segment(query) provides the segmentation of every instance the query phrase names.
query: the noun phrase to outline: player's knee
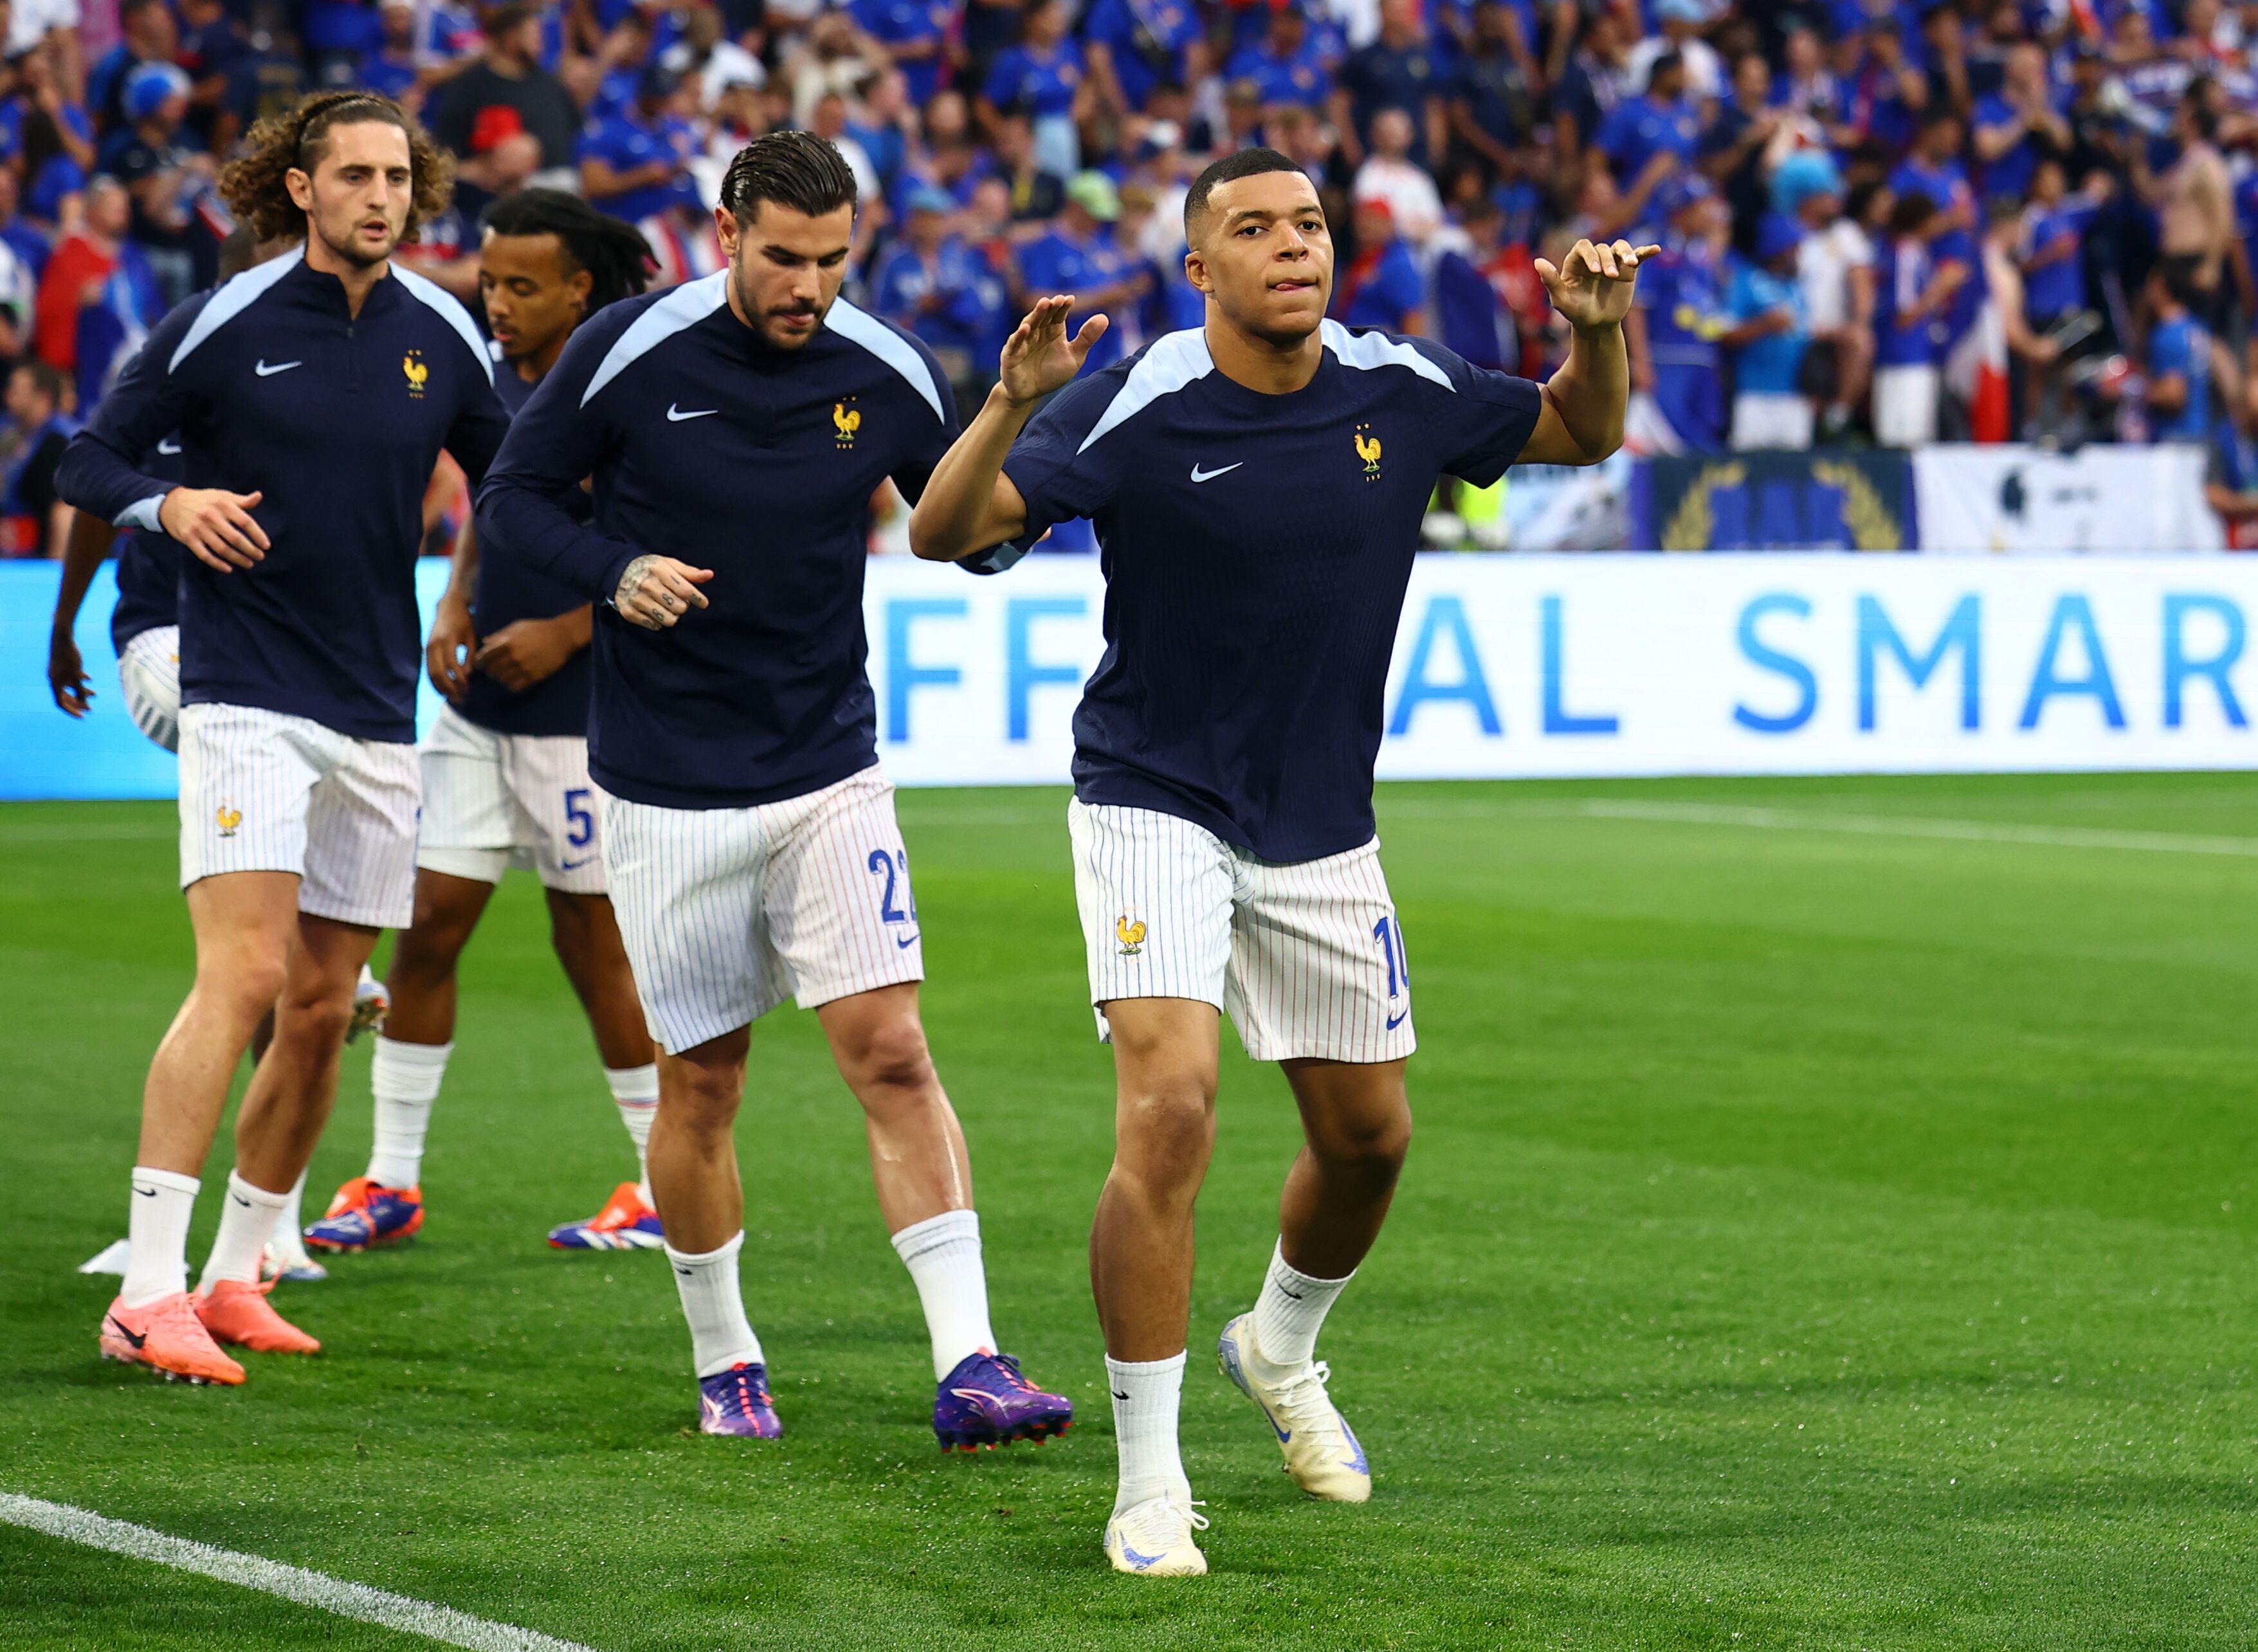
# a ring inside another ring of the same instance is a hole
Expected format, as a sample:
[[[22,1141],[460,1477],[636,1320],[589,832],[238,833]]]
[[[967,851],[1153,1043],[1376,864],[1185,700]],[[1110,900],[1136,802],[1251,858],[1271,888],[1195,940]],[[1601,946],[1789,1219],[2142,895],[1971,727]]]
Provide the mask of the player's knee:
[[[1212,1148],[1215,1129],[1212,1099],[1204,1086],[1189,1077],[1176,1082],[1154,1084],[1120,1099],[1117,1124],[1120,1152],[1152,1172],[1175,1176],[1196,1175],[1204,1169]]]
[[[419,911],[415,926],[398,935],[387,975],[387,982],[397,980],[412,987],[439,984],[452,977],[460,954],[469,937],[469,927],[430,921]]]
[[[1406,1159],[1412,1136],[1412,1119],[1408,1105],[1353,1118],[1330,1121],[1324,1128],[1310,1131],[1310,1149],[1329,1166],[1368,1176],[1383,1175],[1392,1179]]]
[[[861,1031],[842,1055],[857,1091],[921,1091],[933,1086],[935,1075],[922,1026],[913,1017],[890,1017]]]
[[[340,992],[323,987],[287,993],[277,1022],[277,1039],[287,1039],[302,1049],[321,1050],[342,1046],[351,1022],[353,1007],[351,984]]]
[[[199,995],[224,1003],[238,1016],[256,1018],[274,1004],[287,985],[286,955],[280,948],[238,948],[224,958],[200,959],[196,986]]]

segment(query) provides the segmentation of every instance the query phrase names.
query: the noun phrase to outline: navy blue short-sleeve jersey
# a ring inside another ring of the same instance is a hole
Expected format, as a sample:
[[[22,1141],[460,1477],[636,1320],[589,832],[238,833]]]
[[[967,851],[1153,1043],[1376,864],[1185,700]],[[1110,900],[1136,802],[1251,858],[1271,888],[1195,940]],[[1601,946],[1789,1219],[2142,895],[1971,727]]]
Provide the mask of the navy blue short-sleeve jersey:
[[[1060,521],[1093,518],[1107,585],[1104,654],[1075,716],[1076,794],[1083,800],[1177,814],[1266,859],[1292,862],[1349,851],[1374,836],[1372,791],[1387,672],[1425,507],[1441,474],[1487,486],[1505,472],[1533,431],[1542,402],[1535,383],[1470,365],[1432,342],[1326,323],[1322,365],[1308,386],[1285,396],[1253,392],[1217,372],[1201,330],[1168,334],[1135,357],[1062,390],[1022,432],[1003,467],[1027,504],[1026,545]],[[976,571],[1008,563],[992,553],[969,564]]]
[[[185,485],[263,495],[254,513],[272,547],[255,566],[224,572],[184,556],[180,583],[182,704],[225,703],[304,717],[351,737],[411,742],[423,645],[413,575],[422,537],[422,503],[439,452],[448,450],[475,482],[498,450],[508,418],[495,395],[484,343],[464,307],[431,282],[394,264],[351,314],[341,280],[307,266],[302,250],[265,263],[181,304],[160,322],[66,453],[56,480],[64,498],[121,526],[155,530],[169,482],[140,471],[137,461],[162,437],[177,434]]]
[[[591,687],[589,649],[578,649],[554,674],[522,691],[514,691],[485,672],[473,670],[458,710],[471,721],[500,734],[536,736],[586,736]],[[483,641],[517,620],[549,620],[584,606],[589,599],[568,585],[515,558],[490,554],[481,544],[472,607],[477,635]],[[522,409],[539,383],[521,378],[514,364],[497,356],[494,362],[495,390],[512,417]],[[587,510],[585,493],[577,488],[569,500],[585,521]]]
[[[580,601],[596,601],[589,740],[591,776],[611,794],[657,807],[749,807],[802,795],[855,774],[876,762],[875,703],[867,678],[863,600],[872,493],[889,477],[913,500],[958,431],[948,381],[929,351],[905,332],[840,300],[806,344],[787,351],[770,346],[728,308],[726,270],[662,293],[611,305],[582,325],[517,419],[478,500],[481,559],[505,559],[567,582]],[[628,562],[646,552],[666,555],[714,573],[702,590],[709,603],[664,631],[649,632],[622,619],[610,602]],[[593,521],[575,521],[570,494],[593,474]]]

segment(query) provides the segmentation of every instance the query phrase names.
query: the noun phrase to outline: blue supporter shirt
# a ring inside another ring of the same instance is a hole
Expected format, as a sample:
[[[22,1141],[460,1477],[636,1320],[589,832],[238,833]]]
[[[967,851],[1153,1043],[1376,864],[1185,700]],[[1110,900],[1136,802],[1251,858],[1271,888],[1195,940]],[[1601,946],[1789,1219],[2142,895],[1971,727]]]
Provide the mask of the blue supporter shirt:
[[[1601,124],[1595,142],[1614,166],[1617,181],[1627,190],[1636,182],[1655,154],[1666,152],[1676,156],[1682,170],[1693,167],[1701,140],[1701,117],[1690,97],[1672,105],[1661,105],[1647,96],[1640,96],[1620,103]]]
[[[1321,107],[1330,89],[1331,79],[1313,38],[1306,37],[1301,49],[1290,58],[1278,56],[1269,49],[1267,41],[1258,41],[1241,49],[1229,62],[1225,76],[1226,82],[1250,81],[1258,88],[1263,103]]]
[[[862,608],[871,493],[888,477],[912,500],[958,431],[948,386],[929,352],[905,333],[841,300],[804,347],[778,351],[734,315],[725,270],[662,293],[612,305],[583,324],[515,422],[479,501],[478,530],[494,554],[553,576],[596,605],[589,746],[592,776],[610,794],[647,805],[681,809],[747,807],[804,795],[863,770],[876,761],[875,714]],[[649,550],[714,571],[707,601],[664,632],[643,631],[609,606],[628,563]],[[593,521],[574,521],[567,491],[593,474]]]
[[[1877,365],[1880,366],[1935,365],[1942,362],[1947,336],[1946,322],[1933,314],[1911,318],[1908,314],[1933,279],[1935,266],[1928,245],[1915,238],[1885,239],[1878,252],[1876,284]]]
[[[577,650],[554,674],[522,691],[513,691],[486,673],[473,670],[458,711],[471,721],[501,734],[540,736],[586,736],[591,690],[588,649]],[[481,542],[472,606],[477,635],[483,640],[516,620],[552,619],[584,606],[589,599],[570,586]],[[496,393],[513,419],[521,411],[539,384],[526,379],[495,350],[493,367]],[[575,486],[563,500],[578,520],[588,515],[586,492]]]
[[[2202,324],[2188,315],[2157,323],[2150,337],[2148,371],[2151,381],[2172,374],[2183,375],[2188,391],[2181,408],[2170,413],[2152,414],[2152,441],[2199,443],[2205,440],[2211,427],[2210,396],[2212,376],[2211,336]]]
[[[1986,197],[2009,196],[2020,199],[2027,196],[2040,158],[2038,147],[2027,132],[2004,153],[1983,167],[1983,179]],[[1977,99],[1972,124],[1978,128],[1994,128],[2020,120],[2018,110],[1997,93]]]
[[[1348,327],[1399,328],[1423,306],[1427,294],[1416,257],[1407,244],[1399,239],[1389,241],[1369,274],[1360,280],[1342,318]]]
[[[893,47],[931,43],[937,46],[947,39],[956,9],[948,0],[853,0],[848,10],[858,24],[881,43]],[[896,64],[905,77],[911,103],[921,109],[936,92],[944,57],[937,50],[929,55],[900,60]]]
[[[681,140],[688,131],[679,121],[645,122],[627,112],[601,117],[588,124],[576,148],[575,160],[601,159],[616,173],[623,174],[659,160],[671,160],[679,167],[689,152]],[[605,212],[631,223],[657,215],[685,200],[696,205],[694,189],[685,193],[685,174],[679,172],[671,182],[644,185],[597,202]]]
[[[1800,282],[1793,274],[1783,277],[1759,266],[1736,260],[1726,298],[1726,309],[1736,326],[1785,308],[1794,316],[1794,324],[1787,331],[1770,333],[1740,346],[1735,354],[1735,386],[1737,392],[1769,394],[1795,394],[1799,372],[1809,342],[1807,305]]]
[[[1061,228],[1054,230],[1024,247],[1019,255],[1022,287],[1031,294],[1083,294],[1125,280],[1136,273],[1137,259],[1117,245],[1109,228],[1102,227],[1086,241],[1076,239]],[[1103,369],[1121,357],[1121,315],[1109,310],[1112,324],[1090,351],[1083,370],[1086,373]],[[1069,318],[1069,327],[1077,329],[1091,310],[1078,308]]]
[[[1187,0],[1096,0],[1083,18],[1081,31],[1085,39],[1107,44],[1124,95],[1133,109],[1141,110],[1154,88],[1165,78],[1182,85],[1188,82],[1186,50],[1203,35],[1199,17]]]
[[[2025,259],[2066,240],[2069,252],[2025,273],[2025,315],[2033,324],[2045,325],[2087,305],[2082,242],[2096,215],[2095,204],[2084,197],[2070,197],[2050,209],[2034,204],[2027,208],[2020,230],[2019,252]]]
[[[1372,790],[1390,656],[1428,500],[1442,473],[1488,486],[1517,457],[1539,417],[1540,391],[1529,381],[1475,369],[1431,341],[1351,330],[1324,322],[1323,361],[1310,386],[1285,396],[1258,394],[1216,372],[1201,330],[1170,333],[1133,358],[1072,383],[1046,404],[1019,438],[1003,467],[1027,504],[1023,546],[1055,523],[1091,517],[1103,550],[1105,650],[1074,717],[1076,794],[1086,803],[1147,808],[1182,818],[1272,861],[1300,861],[1353,850],[1373,839]],[[974,558],[975,569],[1008,565],[1011,551]]]
[[[983,95],[999,110],[1019,110],[1033,117],[1069,115],[1084,71],[1080,48],[1069,39],[1044,52],[1026,46],[1015,46],[998,54],[983,89]]]
[[[929,259],[907,241],[899,242],[882,259],[871,281],[871,306],[887,320],[914,333],[934,350],[962,352],[971,367],[991,372],[1016,317],[1011,316],[1005,285],[981,252],[950,236]],[[938,305],[928,309],[924,302],[929,294],[939,297]]]
[[[1393,106],[1411,114],[1414,132],[1413,160],[1427,162],[1424,99],[1445,91],[1447,65],[1438,52],[1425,41],[1398,49],[1377,39],[1350,55],[1339,67],[1338,83],[1351,95],[1353,121],[1360,137],[1368,143],[1372,119],[1381,110]]]
[[[173,485],[137,468],[143,453],[177,431],[186,485],[265,494],[254,514],[273,547],[256,565],[224,573],[185,558],[181,585],[182,702],[240,705],[303,717],[351,737],[412,742],[423,649],[414,584],[426,489],[440,451],[449,451],[474,481],[485,475],[508,422],[493,390],[484,341],[459,302],[395,262],[351,316],[340,280],[309,268],[295,251],[183,302],[161,321],[65,456],[56,483],[67,500],[124,527],[157,529],[159,504]]]
[[[1649,355],[1654,372],[1653,394],[1657,404],[1682,441],[1694,450],[1713,450],[1723,447],[1727,419],[1720,337],[1730,327],[1724,312],[1716,255],[1704,244],[1669,245],[1654,261],[1642,266],[1636,300],[1646,314]]]

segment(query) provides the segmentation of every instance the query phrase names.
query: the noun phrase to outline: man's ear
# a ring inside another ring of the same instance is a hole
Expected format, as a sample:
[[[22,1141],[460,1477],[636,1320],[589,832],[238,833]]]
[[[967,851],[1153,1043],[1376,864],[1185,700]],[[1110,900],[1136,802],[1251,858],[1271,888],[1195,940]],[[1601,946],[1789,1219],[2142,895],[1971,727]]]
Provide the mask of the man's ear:
[[[285,180],[286,188],[293,203],[302,210],[309,210],[312,203],[311,179],[304,170],[295,167],[286,170]]]
[[[734,259],[740,232],[735,215],[728,207],[717,204],[713,209],[717,235],[726,257]]]
[[[1204,294],[1211,292],[1212,287],[1202,253],[1195,250],[1188,250],[1185,256],[1184,267],[1187,281],[1196,290]]]

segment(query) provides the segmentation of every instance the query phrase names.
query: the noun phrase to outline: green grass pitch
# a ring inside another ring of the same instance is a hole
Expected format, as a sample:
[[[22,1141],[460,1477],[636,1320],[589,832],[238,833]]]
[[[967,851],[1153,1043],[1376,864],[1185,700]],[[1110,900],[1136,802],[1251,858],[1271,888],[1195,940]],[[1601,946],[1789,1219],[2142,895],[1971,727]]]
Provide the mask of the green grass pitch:
[[[1689,818],[1684,805],[2254,838],[2258,775],[1383,787],[1381,829],[1410,947],[1422,1049],[1410,1071],[1419,1133],[1391,1225],[1320,1346],[1379,1475],[1367,1508],[1300,1501],[1260,1422],[1212,1368],[1212,1336],[1258,1284],[1295,1128],[1282,1080],[1225,1046],[1219,1151],[1204,1202],[1184,1436],[1214,1576],[1166,1584],[1113,1577],[1099,1552],[1114,1461],[1083,1245],[1110,1148],[1110,1067],[1085,1009],[1060,792],[905,793],[931,975],[925,1006],[938,1060],[971,1139],[999,1334],[1085,1418],[1062,1442],[967,1458],[934,1450],[922,1322],[870,1196],[857,1115],[805,1014],[759,1025],[739,1139],[748,1187],[747,1284],[790,1434],[774,1447],[697,1437],[685,1329],[659,1258],[549,1252],[544,1228],[592,1210],[621,1171],[625,1145],[523,878],[501,895],[465,964],[458,1048],[432,1131],[424,1237],[282,1295],[329,1351],[315,1362],[256,1357],[243,1390],[188,1390],[96,1362],[93,1334],[110,1285],[71,1270],[120,1230],[142,1073],[185,984],[190,954],[166,805],[0,808],[0,1485],[616,1651],[721,1648],[2231,1648],[2258,1644],[2258,857],[1774,827]],[[0,1647],[246,1648],[424,1644],[259,1595],[0,1526]],[[359,1167],[369,1134],[366,1051],[354,1051],[309,1202]],[[1595,797],[1661,805],[1638,819],[1588,811]],[[191,1250],[199,1263],[216,1215],[208,1190]]]

